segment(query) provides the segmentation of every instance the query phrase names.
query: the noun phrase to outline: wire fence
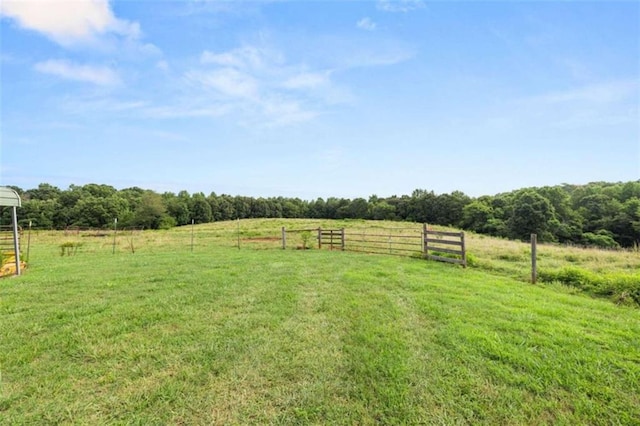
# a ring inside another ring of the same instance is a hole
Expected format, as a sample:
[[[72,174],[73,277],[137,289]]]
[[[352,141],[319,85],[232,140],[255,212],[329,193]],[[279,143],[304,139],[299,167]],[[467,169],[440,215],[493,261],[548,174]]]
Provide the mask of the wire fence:
[[[435,260],[464,259],[464,255],[452,247],[441,247],[438,251],[435,243],[444,240],[444,244],[453,244],[447,242],[449,236],[426,234],[433,232],[425,225],[418,224],[402,227],[356,226],[341,228],[313,226],[303,226],[290,229],[273,226],[270,222],[240,221],[199,225],[188,225],[168,230],[157,230],[151,231],[138,228],[107,228],[69,227],[63,230],[33,229],[33,244],[37,245],[54,246],[61,256],[71,256],[95,253],[110,253],[115,254],[126,253],[172,251],[200,251],[213,247],[231,247],[251,249],[282,249],[295,250],[322,249],[425,258],[429,257]],[[444,233],[453,236],[461,233]]]

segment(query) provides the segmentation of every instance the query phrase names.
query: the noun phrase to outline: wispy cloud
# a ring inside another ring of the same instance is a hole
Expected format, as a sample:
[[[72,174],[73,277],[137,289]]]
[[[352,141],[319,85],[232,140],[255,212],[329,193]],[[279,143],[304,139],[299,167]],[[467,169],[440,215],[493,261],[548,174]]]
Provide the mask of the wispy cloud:
[[[276,49],[247,45],[226,51],[220,52],[203,51],[200,56],[201,68],[189,70],[184,76],[187,82],[204,90],[211,102],[220,106],[224,105],[231,111],[239,112],[244,115],[242,122],[249,120],[253,126],[258,121],[267,126],[281,126],[310,120],[319,115],[327,93],[330,93],[333,85],[330,78],[331,72],[327,70],[308,70],[306,66],[287,62],[283,54]]]
[[[354,49],[350,55],[342,57],[343,62],[342,66],[346,68],[359,68],[394,65],[409,60],[415,56],[415,52],[410,49],[401,47],[395,47],[385,48],[384,44],[381,44],[376,48],[371,47],[358,50]]]
[[[236,69],[227,67],[208,71],[191,71],[186,74],[186,78],[191,81],[200,84],[206,88],[215,91],[219,95],[224,97],[250,99],[255,99],[258,95],[258,83],[254,77],[247,73]]]
[[[421,9],[425,7],[424,0],[378,0],[377,7],[380,10],[388,12],[408,12],[414,10]]]
[[[508,109],[501,117],[511,128],[514,124],[527,122],[533,127],[543,129],[573,130],[600,127],[618,126],[624,124],[637,123],[640,106],[640,81],[633,79],[624,79],[596,83],[575,88],[550,92],[535,96],[518,99],[508,104]]]
[[[204,51],[201,55],[200,59],[202,63],[239,68],[258,70],[262,69],[269,64],[277,64],[283,61],[282,56],[279,52],[265,48],[260,48],[253,46],[243,46],[226,52],[216,53],[208,51]]]
[[[291,76],[282,83],[283,87],[290,89],[314,89],[330,85],[330,73],[328,70],[323,72],[302,72]]]
[[[192,118],[213,118],[220,117],[230,112],[230,108],[228,106],[220,105],[204,105],[194,104],[186,102],[183,102],[178,105],[145,107],[140,110],[141,114],[145,117],[156,119],[169,119]]]
[[[98,35],[106,33],[111,33],[130,38],[137,38],[140,34],[140,28],[138,23],[116,18],[111,9],[108,0],[77,0],[73,1],[53,0],[46,1],[32,0],[4,0],[0,5],[0,13],[5,16],[14,20],[20,27],[39,32],[59,43],[65,45],[89,41]]]
[[[320,113],[311,109],[307,106],[303,106],[300,102],[293,100],[289,100],[273,98],[274,99],[265,99],[261,101],[261,107],[267,119],[266,124],[271,127],[289,125],[308,121],[318,116]]]
[[[308,62],[292,62],[280,51],[274,48],[256,45],[246,45],[223,52],[203,51],[200,56],[201,66],[185,72],[184,80],[197,88],[215,104],[228,106],[229,111],[240,112],[254,124],[262,119],[265,126],[286,125],[311,120],[325,113],[334,105],[351,102],[353,98],[348,89],[337,84],[335,80],[340,73],[356,68],[392,65],[410,58],[414,55],[413,51],[392,41],[382,41],[373,43],[369,40],[353,40],[345,44],[343,40],[327,61],[320,60],[315,62],[326,62],[325,66],[310,66]]]
[[[110,86],[120,83],[120,79],[117,73],[113,70],[107,67],[100,66],[78,65],[65,60],[50,60],[37,63],[34,68],[38,71],[42,73],[54,75],[65,79],[91,83],[103,86]]]
[[[362,29],[368,31],[373,31],[377,28],[377,24],[368,17],[365,17],[361,19],[356,23],[357,28]]]
[[[585,102],[601,104],[611,103],[621,101],[625,99],[634,98],[639,101],[640,80],[624,80],[612,81],[584,86],[579,88],[562,91],[553,92],[530,98],[530,100],[542,103],[553,104],[573,102]]]

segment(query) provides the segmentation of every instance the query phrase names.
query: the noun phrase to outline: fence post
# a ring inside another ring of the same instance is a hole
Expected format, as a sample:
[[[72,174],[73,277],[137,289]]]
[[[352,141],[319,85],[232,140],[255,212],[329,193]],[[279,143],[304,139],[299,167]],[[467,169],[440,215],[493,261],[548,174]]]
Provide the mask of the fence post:
[[[424,255],[425,252],[425,241],[427,233],[427,227],[426,223],[423,223],[422,235],[421,248],[421,249]]]
[[[29,224],[28,232],[27,247],[26,262],[28,263],[30,259],[30,246],[31,236],[32,222],[30,219]]]
[[[191,251],[193,254],[194,244],[194,219],[192,219],[191,224]]]
[[[345,228],[341,228],[341,250],[344,251],[345,251]]]
[[[282,248],[283,250],[286,249],[286,231],[284,225],[282,228]]]
[[[461,232],[460,234],[461,242],[462,262],[463,269],[464,268],[466,268],[467,264],[466,248],[465,243],[465,236],[464,232]]]
[[[320,226],[318,229],[318,248],[321,249],[322,247],[322,231]]]
[[[428,240],[427,242],[428,236],[428,226],[425,222],[424,227],[424,236],[423,240],[424,244],[424,257],[428,258]]]
[[[112,250],[112,254],[115,254],[116,241],[117,231],[117,218],[115,218],[114,221],[114,228],[113,241]]]
[[[531,278],[532,284],[536,284],[537,280],[537,234],[531,234],[531,264],[532,262]]]

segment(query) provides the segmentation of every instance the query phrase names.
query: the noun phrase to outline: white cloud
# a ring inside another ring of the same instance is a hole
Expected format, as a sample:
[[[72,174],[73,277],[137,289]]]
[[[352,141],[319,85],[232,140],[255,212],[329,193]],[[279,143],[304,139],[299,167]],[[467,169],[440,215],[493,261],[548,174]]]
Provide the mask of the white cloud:
[[[217,54],[209,51],[205,51],[201,54],[200,61],[204,64],[213,64],[217,65],[226,66],[240,67],[244,65],[242,58],[232,52],[228,52]]]
[[[150,118],[161,119],[188,118],[210,118],[222,116],[230,112],[229,106],[206,106],[192,105],[189,103],[182,102],[181,105],[161,106],[146,108],[142,110],[143,115]]]
[[[215,53],[208,51],[204,51],[201,55],[200,59],[203,64],[220,65],[220,66],[233,67],[239,69],[250,69],[256,71],[263,70],[269,66],[276,66],[283,62],[282,55],[278,52],[264,48],[259,48],[252,46],[245,46],[221,53]]]
[[[202,87],[213,97],[212,101],[222,103],[231,109],[248,117],[251,125],[281,126],[310,120],[319,114],[315,106],[322,96],[320,92],[331,86],[330,73],[326,71],[308,71],[305,66],[288,64],[281,53],[269,48],[246,45],[224,52],[203,51],[199,61],[204,65],[203,69],[189,71],[185,75],[186,80]]]
[[[307,121],[324,114],[327,109],[334,105],[352,102],[353,98],[348,88],[341,87],[333,81],[333,76],[353,68],[391,65],[412,58],[414,52],[391,41],[364,44],[356,40],[349,43],[341,42],[329,61],[332,65],[311,67],[305,62],[289,62],[280,51],[262,46],[247,45],[221,52],[203,51],[200,56],[200,66],[185,73],[183,78],[195,89],[194,96],[200,103],[207,99],[211,105],[228,107],[227,112],[240,114],[240,121],[251,125],[282,126]],[[375,25],[369,21],[368,26]]]
[[[358,28],[369,31],[374,31],[378,25],[368,17],[365,17],[361,19],[356,23],[357,28]]]
[[[282,85],[286,88],[291,89],[313,89],[329,85],[330,83],[329,72],[304,72],[293,75],[285,80]]]
[[[424,8],[426,6],[422,0],[379,0],[377,6],[378,9],[383,11],[390,12],[407,12],[418,9]]]
[[[49,61],[40,62],[35,65],[35,69],[40,72],[57,76],[65,79],[92,83],[97,85],[101,85],[105,86],[118,84],[120,81],[118,74],[110,68],[85,65],[79,65],[63,60],[47,60]]]
[[[221,95],[234,98],[255,98],[258,93],[258,82],[250,75],[232,68],[227,67],[205,72],[190,72],[186,74],[187,79],[201,84],[207,88],[215,90]]]
[[[16,21],[21,27],[39,32],[61,44],[66,45],[84,41],[90,41],[97,35],[109,32],[128,37],[137,38],[140,34],[139,24],[116,18],[111,10],[108,0],[76,0],[72,1],[56,0],[4,0],[0,5],[0,13]]]
[[[275,99],[268,99],[261,102],[262,109],[268,120],[267,123],[270,126],[278,126],[289,125],[297,123],[309,121],[319,115],[319,113],[302,106],[299,102],[291,100]]]

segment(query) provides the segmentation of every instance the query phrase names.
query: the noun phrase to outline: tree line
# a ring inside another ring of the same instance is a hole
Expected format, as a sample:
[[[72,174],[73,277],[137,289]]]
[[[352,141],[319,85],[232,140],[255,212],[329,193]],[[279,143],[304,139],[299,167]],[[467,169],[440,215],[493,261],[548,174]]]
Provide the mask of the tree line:
[[[72,226],[98,228],[112,227],[116,217],[119,227],[132,227],[150,229],[166,229],[187,224],[250,218],[364,219],[410,221],[455,227],[497,237],[526,240],[531,233],[536,233],[541,241],[604,247],[637,247],[640,243],[640,180],[623,183],[596,182],[585,185],[564,185],[528,188],[490,196],[470,197],[457,190],[449,194],[436,194],[432,191],[417,189],[410,195],[348,199],[333,197],[309,201],[298,198],[234,196],[212,192],[207,196],[201,192],[190,194],[186,191],[160,193],[136,187],[119,190],[104,184],[71,185],[64,190],[43,182],[37,188],[25,190],[12,186],[24,200],[18,216],[22,227],[31,221],[36,228],[63,229]],[[10,224],[10,213],[6,207],[2,212],[2,225]]]

